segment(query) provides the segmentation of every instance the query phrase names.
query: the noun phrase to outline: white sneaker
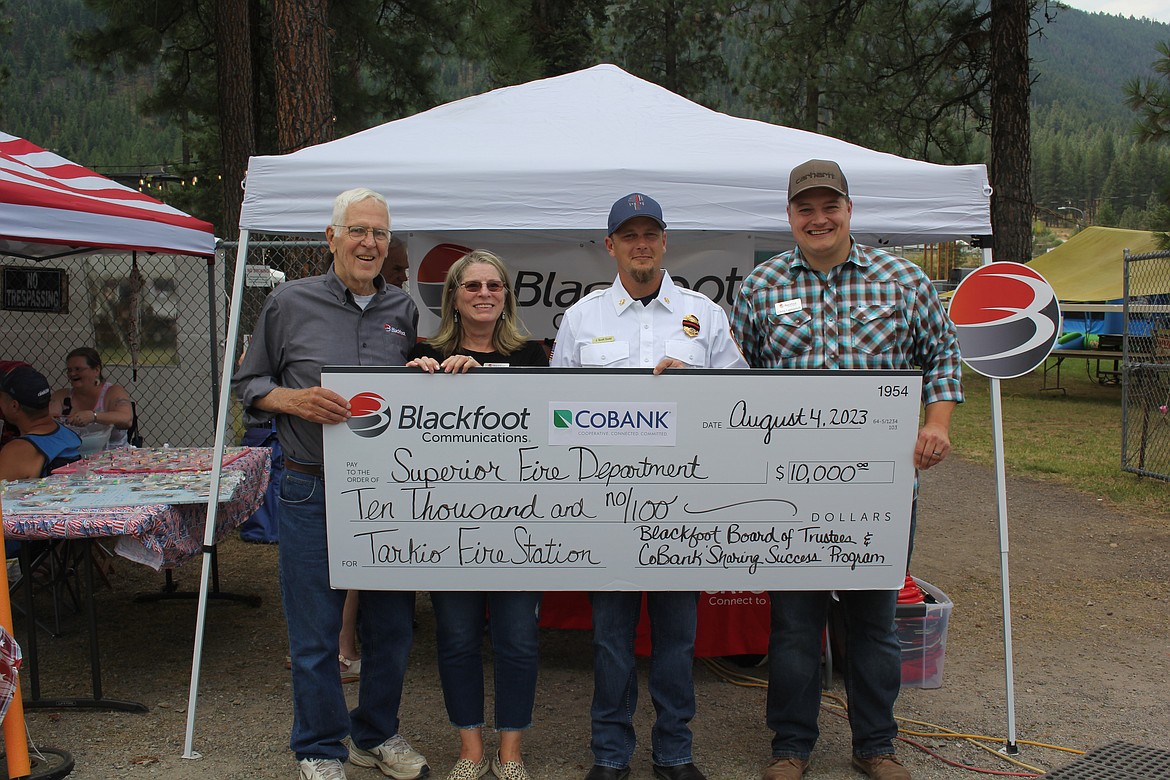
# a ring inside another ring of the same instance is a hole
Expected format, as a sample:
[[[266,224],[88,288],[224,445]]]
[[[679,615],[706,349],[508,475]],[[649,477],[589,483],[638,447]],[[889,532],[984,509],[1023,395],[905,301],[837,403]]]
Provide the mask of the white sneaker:
[[[428,776],[429,768],[424,757],[412,748],[399,733],[370,750],[363,749],[354,744],[350,744],[350,763],[356,766],[378,768],[383,774],[396,780],[416,780]]]
[[[301,759],[299,763],[299,780],[348,780],[341,761],[334,759]]]

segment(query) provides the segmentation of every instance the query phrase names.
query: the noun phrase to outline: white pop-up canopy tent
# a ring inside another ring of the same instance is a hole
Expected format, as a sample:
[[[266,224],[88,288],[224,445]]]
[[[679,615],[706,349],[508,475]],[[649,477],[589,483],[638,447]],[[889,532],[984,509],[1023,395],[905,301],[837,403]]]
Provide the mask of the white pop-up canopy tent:
[[[388,197],[395,227],[415,231],[585,231],[592,235],[603,233],[609,206],[631,190],[647,193],[662,202],[671,234],[692,230],[750,232],[764,236],[789,234],[784,212],[788,172],[809,158],[836,159],[847,176],[855,204],[852,231],[864,243],[897,245],[991,233],[988,178],[984,165],[946,166],[899,158],[824,136],[715,112],[608,64],[581,71],[473,96],[343,138],[283,156],[256,157],[250,161],[240,227],[253,232],[292,234],[321,233],[328,224],[333,197],[352,186],[368,186]]]
[[[395,233],[407,238],[414,294],[420,309],[419,333],[430,334],[437,326],[441,282],[450,263],[470,247],[489,248],[504,258],[513,274],[521,319],[536,337],[553,337],[562,311],[585,290],[613,279],[613,265],[602,244],[608,210],[615,200],[637,190],[662,203],[671,245],[665,262],[675,280],[729,307],[737,284],[756,263],[756,252],[774,253],[791,245],[785,210],[788,172],[811,157],[837,160],[847,176],[855,205],[851,229],[860,242],[878,245],[902,245],[990,234],[988,177],[984,165],[946,166],[899,158],[824,136],[715,112],[608,64],[474,96],[288,155],[253,158],[250,162],[240,228],[253,233],[306,235],[324,232],[336,194],[355,186],[368,186],[388,197]]]
[[[835,159],[847,175],[854,204],[851,232],[863,243],[901,245],[990,234],[990,189],[985,165],[945,166],[902,158],[811,133],[712,111],[608,64],[578,72],[500,89],[447,104],[340,139],[286,155],[251,158],[247,177],[228,342],[232,350],[238,339],[238,310],[250,234],[316,235],[329,223],[334,197],[351,187],[366,186],[384,194],[390,203],[394,231],[410,233],[408,244],[417,281],[425,283],[430,250],[452,244],[499,250],[514,274],[522,274],[533,255],[570,272],[594,264],[605,279],[614,277],[612,262],[600,248],[609,208],[616,199],[637,190],[662,202],[671,243],[666,263],[675,279],[690,246],[694,266],[713,276],[718,264],[745,263],[741,277],[754,266],[754,249],[783,247],[792,241],[785,210],[788,173],[794,166],[811,158]],[[185,754],[192,755],[198,660],[208,579],[205,563]],[[224,363],[216,447],[223,448],[232,353]],[[525,311],[525,323],[539,336],[542,330]],[[218,468],[213,474],[212,491],[218,490]]]

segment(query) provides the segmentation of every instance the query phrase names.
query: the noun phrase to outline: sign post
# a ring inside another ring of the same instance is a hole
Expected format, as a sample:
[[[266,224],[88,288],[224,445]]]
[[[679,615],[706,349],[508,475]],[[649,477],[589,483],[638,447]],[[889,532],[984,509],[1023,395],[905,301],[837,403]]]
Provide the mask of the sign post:
[[[1019,753],[1016,735],[1014,672],[1010,594],[1008,526],[1000,380],[1024,375],[1043,363],[1061,334],[1061,312],[1054,291],[1042,276],[1026,265],[1009,262],[997,262],[984,265],[966,277],[953,293],[949,313],[956,328],[962,357],[969,367],[990,379],[990,386],[999,529],[1007,707],[1007,742],[1004,752],[1011,756]]]

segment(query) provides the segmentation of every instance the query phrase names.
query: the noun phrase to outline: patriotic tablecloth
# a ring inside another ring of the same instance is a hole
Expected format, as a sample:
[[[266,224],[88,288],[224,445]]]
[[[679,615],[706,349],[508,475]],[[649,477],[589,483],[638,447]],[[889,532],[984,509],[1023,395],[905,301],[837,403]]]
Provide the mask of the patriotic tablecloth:
[[[116,537],[115,552],[158,570],[176,567],[199,554],[202,548],[207,510],[205,503],[168,504],[160,503],[141,506],[82,508],[71,508],[66,511],[50,511],[49,507],[37,514],[4,512],[3,517],[4,536],[9,539],[60,539],[98,537]],[[270,448],[244,448],[225,454],[224,478],[231,472],[240,472],[242,477],[230,499],[220,501],[216,521],[217,541],[248,519],[261,503],[268,484],[270,469]],[[210,464],[211,448],[190,451],[194,462]],[[166,462],[160,472],[175,471],[172,452],[160,451],[160,458]],[[100,481],[101,475],[93,471],[89,478]],[[7,483],[6,491],[19,483]]]

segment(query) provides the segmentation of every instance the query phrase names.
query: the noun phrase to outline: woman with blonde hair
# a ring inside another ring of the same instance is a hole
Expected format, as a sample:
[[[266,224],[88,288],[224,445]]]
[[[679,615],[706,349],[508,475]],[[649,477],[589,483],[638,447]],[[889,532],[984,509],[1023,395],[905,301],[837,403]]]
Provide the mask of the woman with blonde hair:
[[[521,733],[531,726],[538,670],[538,626],[541,592],[467,592],[431,592],[435,616],[439,672],[449,721],[459,729],[461,744],[459,759],[447,776],[447,780],[476,780],[491,771],[501,780],[530,780],[521,755]],[[473,250],[452,265],[446,277],[441,304],[441,323],[437,335],[416,347],[408,364],[428,372],[467,373],[471,368],[501,366],[548,366],[548,357],[541,344],[528,341],[516,314],[516,302],[506,269],[499,257],[485,250]],[[484,724],[484,676],[482,652],[486,616],[494,653],[495,730],[499,733],[499,749],[492,757],[485,748],[482,731]],[[468,382],[468,392],[474,392],[474,382]]]
[[[540,343],[529,341],[517,314],[517,304],[503,261],[496,255],[486,250],[473,250],[454,263],[448,271],[443,289],[439,329],[435,336],[415,348],[410,364],[431,372],[441,370],[447,373],[465,372],[471,368],[484,365],[548,366],[547,354]]]

